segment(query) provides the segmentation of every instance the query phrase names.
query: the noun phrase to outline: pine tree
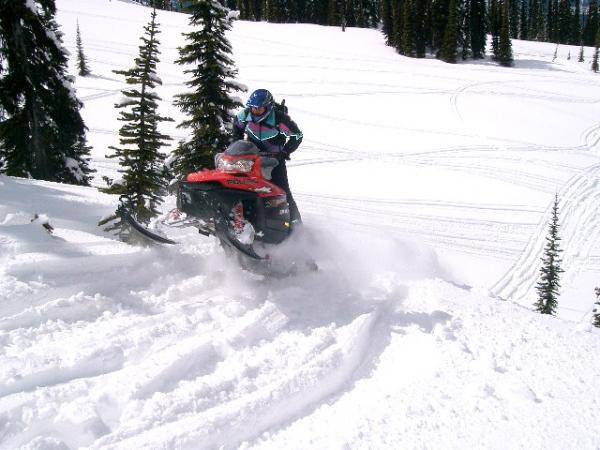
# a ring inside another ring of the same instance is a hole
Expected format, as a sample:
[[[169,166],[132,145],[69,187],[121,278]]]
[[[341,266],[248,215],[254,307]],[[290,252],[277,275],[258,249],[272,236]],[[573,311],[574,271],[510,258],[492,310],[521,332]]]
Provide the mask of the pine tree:
[[[499,53],[499,44],[501,28],[501,12],[499,4],[499,0],[490,0],[489,27],[492,40],[492,56],[495,61],[498,57]]]
[[[393,47],[393,33],[392,10],[392,0],[381,0],[381,9],[382,31],[386,38],[386,44]]]
[[[530,10],[529,17],[529,26],[528,33],[529,39],[531,39],[539,41],[543,41],[547,40],[545,30],[546,26],[544,16],[544,0],[531,0]]]
[[[552,62],[553,62],[557,59],[558,53],[559,44],[557,42],[554,52]]]
[[[578,61],[579,62],[584,62],[584,47],[585,46],[581,45],[580,50]]]
[[[398,52],[402,53],[403,19],[403,10],[404,0],[392,0],[392,44]]]
[[[212,165],[215,154],[223,150],[230,142],[232,111],[243,105],[229,94],[246,90],[233,80],[237,72],[231,58],[232,48],[224,33],[230,29],[232,19],[227,10],[214,0],[196,0],[191,6],[190,24],[197,29],[184,35],[187,39],[187,45],[180,49],[180,57],[176,62],[181,65],[196,65],[183,70],[187,74],[191,74],[193,78],[185,84],[194,91],[184,94],[178,95],[175,103],[189,118],[183,121],[179,127],[192,129],[192,136],[190,140],[181,142],[174,152],[176,173],[180,176]]]
[[[573,20],[571,11],[570,0],[560,0],[558,8],[557,33],[558,43],[566,44],[570,42],[572,34],[572,30]]]
[[[426,40],[427,42],[426,29],[427,0],[413,0],[414,12],[414,32],[415,54],[417,58],[424,58],[426,54]]]
[[[496,58],[500,64],[500,65],[508,67],[512,66],[513,64],[512,45],[509,33],[509,17],[508,0],[504,0],[501,19],[502,23],[498,47],[498,54]]]
[[[473,59],[481,59],[485,57],[486,43],[486,25],[485,27],[486,5],[485,0],[471,0],[470,27],[471,25],[471,46]]]
[[[593,311],[592,322],[594,326],[600,328],[600,288],[596,287],[595,292],[597,300],[595,304],[596,306]]]
[[[119,183],[111,185],[105,192],[120,194],[120,203],[124,205],[137,221],[146,223],[158,214],[157,206],[162,203],[160,192],[165,184],[162,167],[165,156],[159,151],[171,138],[158,131],[158,123],[172,120],[171,118],[160,116],[157,111],[160,98],[153,90],[162,83],[155,70],[159,61],[159,41],[156,36],[160,33],[156,19],[157,14],[154,8],[149,24],[144,27],[144,33],[141,38],[142,44],[139,48],[139,56],[135,59],[134,67],[126,71],[113,71],[117,74],[123,75],[129,88],[123,91],[124,100],[117,104],[116,108],[121,109],[119,120],[126,123],[120,129],[120,147],[108,147],[116,152],[109,158],[118,158],[123,178]]]
[[[596,46],[594,52],[591,68],[592,71],[597,73],[599,70],[599,60],[598,62],[599,56],[599,48],[600,47]]]
[[[459,9],[458,0],[450,0],[448,20],[444,37],[442,48],[440,54],[440,59],[449,63],[456,63],[458,50],[458,35],[459,31],[458,26],[458,17]]]
[[[528,35],[529,30],[528,15],[528,0],[521,0],[520,18],[519,39],[525,40],[529,39],[529,33]]]
[[[459,21],[458,44],[460,51],[462,60],[468,59],[471,55],[471,31],[470,20],[471,0],[461,0],[459,3],[459,15],[458,13]]]
[[[88,167],[90,149],[86,142],[86,128],[79,111],[82,105],[75,96],[71,78],[67,74],[67,52],[62,46],[62,36],[54,19],[56,9],[54,0],[38,0],[34,2],[23,0],[3,1],[0,10],[0,59],[6,63],[3,75],[0,79],[0,109],[6,117],[0,124],[0,144],[5,162],[6,174],[75,184],[88,185],[93,171]]]
[[[540,269],[540,278],[536,286],[538,296],[538,300],[534,305],[537,311],[543,314],[554,314],[557,308],[560,283],[560,274],[564,272],[561,266],[560,254],[562,251],[559,244],[560,238],[558,233],[559,227],[559,223],[558,196],[556,195],[554,201],[550,223],[542,260],[542,266]]]
[[[328,0],[328,25],[332,26],[336,26],[340,25],[340,19],[338,9],[338,1],[336,0]]]
[[[444,41],[449,20],[450,2],[452,0],[432,0],[431,11],[431,43],[432,53],[435,53],[436,57],[440,58],[440,52],[444,44]]]
[[[559,42],[559,11],[558,0],[549,0],[548,4],[547,19],[547,31],[546,40],[550,42]]]
[[[599,21],[598,10],[598,0],[590,0],[588,8],[587,20],[586,21],[583,32],[583,45],[590,46],[595,46],[596,35],[598,32]]]
[[[413,16],[413,12],[411,7],[412,1],[410,0],[404,0],[403,11],[403,19],[402,42],[402,54],[411,57],[415,56],[414,49],[414,37]]]
[[[575,0],[575,11],[572,18],[571,32],[571,36],[570,43],[573,45],[577,45],[581,43],[582,36],[581,17],[581,4],[580,0]]]
[[[79,75],[84,77],[90,75],[91,72],[87,64],[87,61],[84,53],[79,24],[77,21],[76,34],[77,61],[77,66]]]
[[[520,9],[520,0],[509,0],[509,23],[510,37],[514,39],[518,38],[519,31]]]

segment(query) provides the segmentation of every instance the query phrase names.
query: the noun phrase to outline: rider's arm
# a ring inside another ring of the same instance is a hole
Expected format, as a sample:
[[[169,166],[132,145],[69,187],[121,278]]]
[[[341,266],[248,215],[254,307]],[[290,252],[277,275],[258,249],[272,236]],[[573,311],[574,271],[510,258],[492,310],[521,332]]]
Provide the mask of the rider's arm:
[[[246,125],[240,118],[240,114],[238,114],[234,119],[233,124],[233,128],[232,132],[233,140],[243,140],[244,138],[245,129]]]
[[[303,136],[302,133],[295,122],[286,114],[282,114],[282,115],[279,127],[281,131],[288,139],[282,150],[286,153],[291,153],[297,149],[302,141]]]

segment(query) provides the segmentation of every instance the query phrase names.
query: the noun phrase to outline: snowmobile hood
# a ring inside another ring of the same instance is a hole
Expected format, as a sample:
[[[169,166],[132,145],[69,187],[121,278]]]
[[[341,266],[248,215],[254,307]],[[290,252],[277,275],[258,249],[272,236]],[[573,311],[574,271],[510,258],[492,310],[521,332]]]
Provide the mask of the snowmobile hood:
[[[187,183],[217,183],[227,188],[249,192],[254,192],[260,197],[266,198],[286,195],[284,190],[266,180],[251,175],[207,170],[190,174],[187,177]]]

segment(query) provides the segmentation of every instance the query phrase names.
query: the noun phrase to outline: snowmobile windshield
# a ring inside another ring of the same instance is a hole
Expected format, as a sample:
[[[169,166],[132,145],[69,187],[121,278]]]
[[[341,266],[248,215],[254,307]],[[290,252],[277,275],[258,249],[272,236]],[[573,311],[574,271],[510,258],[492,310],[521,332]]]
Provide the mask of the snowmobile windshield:
[[[234,142],[226,149],[225,154],[232,156],[255,155],[259,154],[259,149],[252,142],[241,140],[239,140]]]

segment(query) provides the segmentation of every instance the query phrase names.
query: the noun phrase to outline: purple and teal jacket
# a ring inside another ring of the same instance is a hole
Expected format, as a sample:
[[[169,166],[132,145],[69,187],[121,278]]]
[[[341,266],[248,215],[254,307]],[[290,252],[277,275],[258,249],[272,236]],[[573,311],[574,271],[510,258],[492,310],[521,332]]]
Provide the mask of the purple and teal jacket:
[[[234,140],[244,139],[245,136],[258,147],[260,151],[272,153],[281,153],[290,154],[298,148],[302,140],[303,136],[295,122],[286,114],[275,106],[261,122],[253,122],[249,107],[244,109],[238,113],[234,121],[233,134]]]

